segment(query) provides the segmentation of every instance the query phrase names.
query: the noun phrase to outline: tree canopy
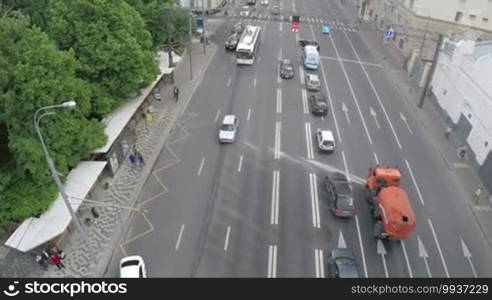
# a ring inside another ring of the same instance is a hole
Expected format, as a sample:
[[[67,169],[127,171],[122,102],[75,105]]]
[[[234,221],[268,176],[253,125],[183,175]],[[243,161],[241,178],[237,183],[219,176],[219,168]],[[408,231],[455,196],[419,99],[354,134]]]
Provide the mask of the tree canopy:
[[[58,104],[72,99],[78,105],[73,109],[60,109],[52,110],[55,114],[46,115],[39,124],[49,152],[63,178],[83,159],[90,159],[91,151],[105,144],[104,124],[100,121],[121,104],[155,79],[158,70],[155,58],[155,49],[161,47],[166,40],[163,13],[172,0],[0,0],[0,97],[0,227],[11,221],[21,221],[28,217],[42,213],[55,198],[58,192],[52,182],[43,151],[34,127],[33,118],[35,111],[41,107]],[[187,34],[187,14],[177,18],[179,12],[172,15],[172,29],[180,34]]]

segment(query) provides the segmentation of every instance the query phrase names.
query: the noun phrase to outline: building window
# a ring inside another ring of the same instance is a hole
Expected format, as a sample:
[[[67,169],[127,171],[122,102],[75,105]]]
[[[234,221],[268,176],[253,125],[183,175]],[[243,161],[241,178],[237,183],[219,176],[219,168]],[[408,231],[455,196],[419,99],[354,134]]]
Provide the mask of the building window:
[[[461,21],[461,20],[463,16],[463,12],[458,11],[457,13],[456,11],[455,21],[457,22]]]
[[[486,17],[482,18],[482,22],[484,23],[488,23],[488,18],[484,18]]]
[[[475,21],[476,19],[476,15],[470,14],[469,17],[471,21]]]

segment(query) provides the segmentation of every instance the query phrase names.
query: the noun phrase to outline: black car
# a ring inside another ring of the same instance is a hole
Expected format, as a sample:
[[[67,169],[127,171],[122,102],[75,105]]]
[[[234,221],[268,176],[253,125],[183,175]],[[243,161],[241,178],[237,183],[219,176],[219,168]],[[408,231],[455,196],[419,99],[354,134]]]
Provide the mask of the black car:
[[[293,64],[291,59],[284,59],[281,61],[280,68],[280,74],[281,78],[285,79],[289,79],[293,78],[294,74],[294,69]]]
[[[235,50],[239,41],[240,37],[240,34],[236,33],[232,33],[231,35],[226,38],[225,44],[225,48],[228,50]]]
[[[338,217],[353,217],[356,213],[353,197],[352,189],[348,180],[345,174],[337,172],[333,172],[326,176],[325,175],[324,184],[327,191],[329,204],[331,210],[334,215]]]
[[[356,258],[352,251],[346,248],[334,248],[329,254],[327,259],[328,271],[330,276],[336,278],[359,278],[358,265]]]
[[[243,23],[239,22],[235,24],[234,24],[232,28],[231,29],[231,33],[235,33],[240,34],[244,31],[245,25]]]
[[[313,93],[309,94],[308,98],[311,110],[311,111],[314,115],[321,116],[326,116],[328,112],[328,108],[327,97],[323,94],[319,92],[315,92],[317,93]]]
[[[316,47],[319,52],[320,48],[320,47],[317,41],[311,40],[299,40],[299,44],[301,47],[305,47],[307,45],[312,45]]]

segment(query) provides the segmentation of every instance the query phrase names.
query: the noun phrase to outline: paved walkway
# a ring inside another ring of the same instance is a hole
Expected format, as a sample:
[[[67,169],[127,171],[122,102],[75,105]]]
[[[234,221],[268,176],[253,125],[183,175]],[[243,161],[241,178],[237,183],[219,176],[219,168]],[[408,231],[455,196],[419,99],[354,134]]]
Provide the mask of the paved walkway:
[[[362,22],[361,27],[361,37],[377,60],[381,61],[386,71],[391,74],[390,79],[398,89],[402,97],[418,118],[436,149],[454,176],[453,184],[459,193],[458,197],[468,200],[469,206],[487,242],[492,248],[492,196],[485,192],[477,203],[473,198],[473,193],[477,188],[482,186],[478,173],[478,166],[469,159],[461,159],[458,155],[458,148],[461,143],[452,132],[448,140],[444,135],[447,127],[447,117],[441,110],[433,96],[426,98],[422,108],[417,108],[423,89],[415,87],[415,84],[403,68],[404,57],[397,47],[386,45],[382,46],[382,32],[374,31],[376,27],[374,22]],[[357,1],[347,1],[343,8],[347,15],[355,18]]]

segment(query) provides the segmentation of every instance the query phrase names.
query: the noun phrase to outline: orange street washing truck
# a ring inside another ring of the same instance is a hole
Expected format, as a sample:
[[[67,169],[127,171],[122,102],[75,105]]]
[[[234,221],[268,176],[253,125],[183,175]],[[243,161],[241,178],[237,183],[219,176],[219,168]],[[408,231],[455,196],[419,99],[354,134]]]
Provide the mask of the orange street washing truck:
[[[366,185],[366,197],[373,217],[376,221],[374,228],[374,236],[379,239],[385,239],[400,240],[409,236],[415,228],[416,224],[415,216],[407,194],[400,186],[402,174],[398,168],[390,167],[377,166],[369,169],[369,173]]]

